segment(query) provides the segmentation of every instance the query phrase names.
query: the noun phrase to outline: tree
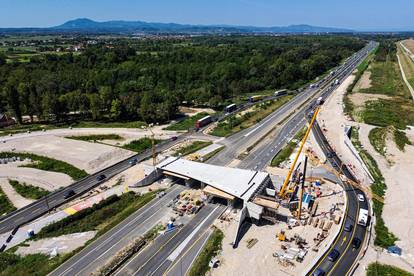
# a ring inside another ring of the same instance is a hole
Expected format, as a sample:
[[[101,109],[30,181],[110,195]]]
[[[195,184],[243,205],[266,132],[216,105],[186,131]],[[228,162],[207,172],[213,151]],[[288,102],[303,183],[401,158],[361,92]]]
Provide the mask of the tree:
[[[115,119],[119,119],[122,113],[122,104],[120,100],[119,99],[115,99],[113,100],[112,101],[111,108],[110,110],[111,118]]]
[[[96,93],[89,95],[90,109],[92,115],[92,119],[95,120],[100,119],[101,115],[102,102],[100,96]]]
[[[9,107],[10,108],[18,123],[22,123],[22,117],[21,108],[20,97],[18,92],[16,88],[16,84],[14,80],[10,79],[9,79],[6,84],[4,90]]]
[[[3,53],[0,53],[0,66],[6,64],[7,58]]]

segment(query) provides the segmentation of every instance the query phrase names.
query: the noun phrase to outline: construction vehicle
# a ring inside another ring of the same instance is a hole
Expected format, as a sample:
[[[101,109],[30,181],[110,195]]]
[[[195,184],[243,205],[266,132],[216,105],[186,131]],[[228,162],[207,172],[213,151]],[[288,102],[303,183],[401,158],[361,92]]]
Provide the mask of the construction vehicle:
[[[278,240],[281,241],[285,241],[286,240],[285,231],[281,230],[279,234],[278,235]]]
[[[286,192],[289,190],[288,187],[291,182],[291,179],[292,173],[295,167],[299,157],[303,149],[305,143],[307,139],[315,121],[318,113],[320,109],[317,107],[314,112],[313,116],[305,134],[301,142],[300,148],[299,149],[291,166],[289,170],[285,180],[279,192],[278,196],[281,198],[286,198]]]

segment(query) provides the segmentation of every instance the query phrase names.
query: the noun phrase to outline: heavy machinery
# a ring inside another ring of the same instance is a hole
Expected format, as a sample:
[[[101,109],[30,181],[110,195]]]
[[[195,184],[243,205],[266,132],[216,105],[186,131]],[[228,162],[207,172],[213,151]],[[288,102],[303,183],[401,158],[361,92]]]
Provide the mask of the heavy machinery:
[[[302,140],[301,139],[301,144],[297,154],[296,155],[294,160],[289,170],[285,180],[278,194],[279,198],[285,198],[287,193],[289,184],[293,182],[291,180],[292,172],[293,172],[299,157],[303,149],[305,143],[307,139],[318,114],[320,109],[321,108],[317,107],[314,112],[313,116],[310,122],[306,132]]]

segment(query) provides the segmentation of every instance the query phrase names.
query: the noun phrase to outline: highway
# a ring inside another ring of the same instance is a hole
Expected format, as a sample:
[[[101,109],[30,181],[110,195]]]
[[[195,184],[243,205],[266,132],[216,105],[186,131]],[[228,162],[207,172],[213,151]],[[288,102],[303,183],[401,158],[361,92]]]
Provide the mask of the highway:
[[[162,201],[157,199],[142,208],[106,234],[99,238],[54,271],[50,275],[89,275],[91,271],[102,265],[110,256],[114,255],[117,251],[125,242],[113,242],[117,239],[126,240],[113,235],[119,231],[119,237],[127,236],[134,237],[138,237],[137,233],[127,226],[132,221],[134,221],[132,228],[143,228],[143,222],[148,223],[140,212],[149,214],[158,210],[165,210],[168,201]],[[287,120],[280,133],[284,134],[284,131],[292,132],[291,124],[297,124],[297,128],[293,129],[293,133],[301,128],[299,119],[304,119],[305,102],[316,93],[320,89],[310,89],[298,94],[291,102],[287,103],[258,124],[231,136],[225,139],[223,143],[232,150],[221,152],[207,162],[218,165],[226,165],[237,157],[240,148],[245,148],[256,141],[260,139],[279,122],[283,120],[294,109],[298,108],[300,109],[294,116]],[[166,270],[170,263],[159,257],[166,254],[163,250],[170,250],[171,245],[167,246],[169,240],[160,240],[158,242],[162,243],[162,249],[154,260],[155,265],[150,269],[156,269],[160,273]],[[191,245],[190,241],[184,250],[190,261],[183,260],[184,266],[189,266],[194,258],[198,251],[192,250],[187,250]],[[258,162],[247,159],[241,162],[240,167],[244,167],[254,169]],[[180,233],[186,229],[195,229],[199,225],[195,222],[190,222],[193,228],[184,228],[177,232],[178,237],[182,237]],[[354,66],[353,61],[357,64],[363,55],[355,55],[350,61],[350,65]],[[133,266],[137,269],[141,269],[137,260],[130,263],[128,269],[132,271]],[[211,223],[204,223],[200,233],[209,227],[214,220],[212,216]],[[280,142],[281,145],[284,141],[280,140],[285,135],[280,135],[274,143]],[[185,135],[180,135],[176,142],[185,139]],[[178,245],[182,239],[175,238],[174,240]],[[269,162],[273,156],[269,155],[266,162]],[[133,259],[140,258],[141,254],[137,254]],[[155,225],[156,221],[156,216],[151,222]],[[204,211],[200,211],[198,217],[204,214]],[[146,264],[145,268],[153,263]],[[129,166],[128,159],[125,164]],[[170,190],[171,196],[173,199],[173,194]],[[332,82],[334,78],[328,79]],[[202,210],[210,208],[203,207]],[[262,148],[269,149],[269,146]]]
[[[366,232],[366,227],[357,224],[358,217],[360,208],[369,210],[366,196],[365,201],[361,202],[357,199],[357,194],[363,194],[363,192],[354,188],[346,182],[342,182],[342,185],[347,195],[347,208],[344,213],[345,218],[342,223],[340,233],[335,241],[311,271],[310,274],[319,269],[323,271],[328,275],[347,275],[352,267],[362,248],[363,242],[360,247],[361,248],[353,249],[351,244],[354,237],[358,237],[362,242],[365,240]],[[316,122],[313,129],[317,141],[326,155],[329,152],[333,152],[321,129]],[[332,166],[340,172],[340,168],[342,167],[342,173],[348,178],[356,182],[356,180],[336,154],[332,157],[327,159]],[[340,252],[340,256],[336,262],[331,262],[327,257],[328,255],[334,248]],[[348,232],[344,230],[344,225],[349,223],[353,225],[352,231]]]
[[[152,152],[148,150],[140,154],[135,155],[113,165],[105,169],[95,173],[79,181],[74,183],[69,186],[51,193],[48,195],[36,201],[5,216],[0,217],[0,234],[8,232],[19,226],[29,222],[43,215],[54,208],[55,208],[70,200],[64,198],[65,194],[70,190],[73,190],[77,196],[86,192],[103,182],[96,179],[98,175],[104,174],[106,177],[105,181],[114,176],[131,167],[130,161],[137,159],[138,163],[150,157]],[[157,152],[160,152],[180,142],[190,134],[186,133],[177,137],[176,141],[169,140],[163,143],[158,144],[156,148]]]
[[[306,125],[306,114],[312,111],[315,106],[315,101],[312,101],[307,104],[302,106],[299,111],[289,118],[286,121],[276,132],[275,136],[271,135],[270,139],[265,139],[244,159],[241,162],[237,167],[246,169],[263,170],[269,164],[275,154],[282,149],[285,144],[301,129]],[[192,263],[202,248],[207,237],[199,239],[196,243],[187,245],[185,252],[173,265],[168,268],[163,268],[168,276],[172,276],[181,275],[190,269]],[[343,71],[338,72],[336,77],[341,81],[348,77],[367,55],[371,51],[374,49],[376,44],[370,43],[365,48],[355,55],[355,59],[350,58],[348,66],[344,66]],[[342,269],[347,265],[351,266],[357,256],[356,252],[350,252],[351,256],[346,255],[338,269]],[[337,88],[329,85],[322,89],[320,96],[325,98]],[[208,161],[223,163],[229,159],[223,158],[221,153],[214,159]],[[355,232],[361,237],[365,234],[365,230],[360,227],[355,227]],[[244,131],[244,133],[251,133],[251,128]],[[245,134],[241,133],[242,140]]]
[[[184,247],[180,245],[184,242],[190,244],[195,241],[198,240],[217,218],[221,215],[226,206],[209,204],[201,209],[199,213],[197,213],[191,221],[182,228],[171,233],[159,236],[151,245],[128,261],[122,268],[117,271],[114,275],[162,275],[164,272],[181,253]]]
[[[49,275],[89,275],[97,270],[107,262],[117,252],[126,246],[136,238],[143,235],[149,230],[154,227],[165,214],[168,208],[167,204],[186,188],[180,185],[175,185],[167,191],[164,197],[155,199],[140,209],[116,226],[79,252],[56,269]]]

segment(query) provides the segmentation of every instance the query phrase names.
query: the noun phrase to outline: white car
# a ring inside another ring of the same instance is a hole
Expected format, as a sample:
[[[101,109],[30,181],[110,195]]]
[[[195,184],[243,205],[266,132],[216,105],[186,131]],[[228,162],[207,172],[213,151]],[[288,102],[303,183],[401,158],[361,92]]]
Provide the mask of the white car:
[[[365,200],[364,196],[362,194],[358,194],[358,200],[362,202],[366,201]]]

